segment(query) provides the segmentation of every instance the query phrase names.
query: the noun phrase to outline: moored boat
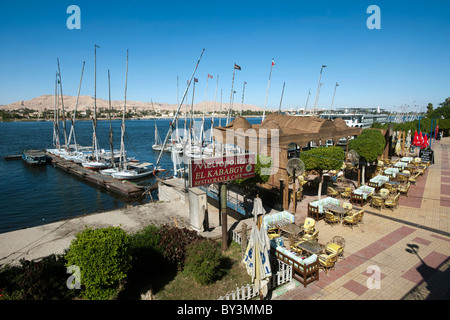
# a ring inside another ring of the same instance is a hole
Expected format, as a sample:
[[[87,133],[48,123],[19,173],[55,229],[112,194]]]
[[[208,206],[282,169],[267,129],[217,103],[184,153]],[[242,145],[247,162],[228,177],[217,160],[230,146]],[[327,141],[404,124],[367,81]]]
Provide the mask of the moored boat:
[[[23,159],[25,163],[32,165],[44,165],[47,163],[47,159],[45,153],[41,150],[24,150],[22,155],[22,159]]]

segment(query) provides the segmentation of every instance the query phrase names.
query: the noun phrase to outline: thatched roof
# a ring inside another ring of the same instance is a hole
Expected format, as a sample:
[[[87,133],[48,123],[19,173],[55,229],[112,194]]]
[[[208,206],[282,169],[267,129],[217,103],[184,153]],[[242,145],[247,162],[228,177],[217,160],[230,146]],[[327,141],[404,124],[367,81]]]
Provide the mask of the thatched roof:
[[[312,116],[291,116],[279,114],[269,114],[262,124],[251,125],[245,118],[238,116],[227,126],[214,128],[218,134],[222,134],[227,129],[242,129],[235,133],[236,140],[255,136],[255,132],[258,137],[266,137],[268,138],[278,136],[280,146],[295,143],[300,146],[305,146],[308,142],[313,141],[319,144],[324,142],[330,139],[336,142],[341,138],[351,136],[355,136],[360,134],[362,130],[361,128],[348,127],[343,119],[338,118],[333,121]],[[265,128],[264,135],[259,133]]]

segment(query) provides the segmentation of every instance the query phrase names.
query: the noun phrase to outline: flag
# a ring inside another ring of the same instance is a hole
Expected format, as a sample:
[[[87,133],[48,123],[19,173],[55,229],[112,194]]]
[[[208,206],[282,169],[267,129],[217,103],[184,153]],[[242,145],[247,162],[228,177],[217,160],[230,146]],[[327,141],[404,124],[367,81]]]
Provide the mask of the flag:
[[[208,73],[207,78],[213,79],[212,78],[214,77]]]
[[[247,82],[244,82],[244,84],[247,84]]]
[[[194,83],[199,81],[198,80],[198,79],[194,78]]]
[[[234,65],[234,69],[241,70],[241,67],[239,65],[235,64]]]
[[[275,64],[274,59],[272,59],[272,66],[276,65]]]

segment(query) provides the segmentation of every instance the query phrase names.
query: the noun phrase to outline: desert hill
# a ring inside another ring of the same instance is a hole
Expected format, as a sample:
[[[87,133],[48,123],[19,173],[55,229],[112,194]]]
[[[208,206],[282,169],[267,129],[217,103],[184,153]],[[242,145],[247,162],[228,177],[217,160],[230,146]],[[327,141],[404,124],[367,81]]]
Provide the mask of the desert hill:
[[[43,95],[27,101],[19,101],[6,105],[0,106],[0,109],[7,110],[18,110],[26,108],[41,112],[46,109],[50,111],[54,110],[55,102],[55,95]],[[165,110],[175,111],[179,105],[165,103],[153,102],[153,108],[151,102],[127,101],[127,109],[131,111],[141,111],[148,110],[150,111],[154,109],[158,111]],[[88,109],[93,110],[94,106],[94,98],[90,96],[79,96],[77,111],[84,111]],[[64,107],[65,111],[73,111],[75,107],[77,98],[76,96],[72,96],[64,95]],[[107,110],[109,108],[109,104],[108,100],[101,99],[97,98],[97,108],[100,112],[103,109]],[[205,110],[210,112],[214,110],[214,105],[217,112],[220,107],[220,102],[207,101]],[[122,110],[124,103],[123,101],[110,101],[114,110]],[[243,110],[259,111],[264,109],[258,106],[245,104],[243,106]],[[205,104],[204,102],[199,102],[194,105],[194,111],[203,111]],[[233,103],[233,110],[240,110],[241,106],[241,103]],[[227,110],[229,107],[229,103],[222,103],[222,110]],[[184,104],[181,111],[184,111]]]

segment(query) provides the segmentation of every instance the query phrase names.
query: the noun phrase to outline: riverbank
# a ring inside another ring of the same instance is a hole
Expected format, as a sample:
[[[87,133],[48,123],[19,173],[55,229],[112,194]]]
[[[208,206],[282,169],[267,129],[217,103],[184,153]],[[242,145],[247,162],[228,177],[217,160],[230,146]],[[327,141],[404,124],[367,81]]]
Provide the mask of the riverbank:
[[[161,201],[127,207],[110,211],[82,216],[34,227],[13,231],[0,234],[0,265],[10,264],[17,265],[21,259],[30,260],[37,260],[52,254],[62,254],[70,245],[76,234],[87,227],[91,228],[120,227],[128,233],[133,233],[149,225],[171,225],[190,229],[189,204],[180,197],[173,197],[172,201]],[[222,228],[219,222],[219,210],[208,203],[208,210],[209,230],[199,233],[205,237],[214,238],[221,238]],[[227,231],[237,226],[237,221],[228,215],[227,220]],[[172,188],[165,186],[159,186],[164,190],[166,195],[170,193]]]

